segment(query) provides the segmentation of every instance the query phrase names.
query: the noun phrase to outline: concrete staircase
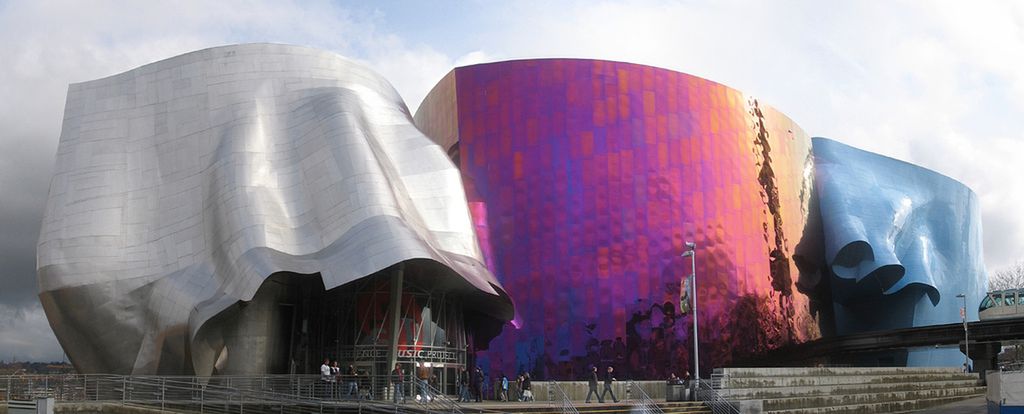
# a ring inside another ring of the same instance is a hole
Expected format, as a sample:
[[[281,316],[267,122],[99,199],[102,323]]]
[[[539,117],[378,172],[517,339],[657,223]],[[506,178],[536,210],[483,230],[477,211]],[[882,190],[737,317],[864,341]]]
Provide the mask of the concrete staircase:
[[[548,404],[540,405],[518,404],[507,404],[499,406],[487,406],[487,412],[521,413],[534,414],[563,414],[560,406]],[[628,414],[636,411],[632,401],[623,401],[619,403],[591,404],[577,403],[576,407],[580,414]],[[665,414],[712,414],[711,410],[702,402],[662,402],[657,404]],[[476,407],[471,403],[463,407],[466,412],[472,413]]]
[[[893,413],[912,412],[985,394],[985,387],[980,384],[978,374],[964,374],[957,368],[723,368],[714,371],[722,396],[730,400],[761,400],[764,413],[794,414],[813,413]]]

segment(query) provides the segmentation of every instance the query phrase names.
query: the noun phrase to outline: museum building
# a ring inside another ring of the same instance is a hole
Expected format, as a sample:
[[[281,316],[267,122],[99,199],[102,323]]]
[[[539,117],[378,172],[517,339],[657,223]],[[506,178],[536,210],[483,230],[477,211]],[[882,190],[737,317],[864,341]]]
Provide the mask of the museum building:
[[[978,199],[967,187],[936,172],[808,134],[782,112],[733,88],[680,72],[629,63],[579,59],[516,60],[456,68],[440,80],[412,116],[394,88],[370,69],[331,53],[305,47],[247,43],[192,52],[106,78],[71,85],[38,250],[40,298],[55,333],[80,373],[223,374],[314,373],[324,357],[382,376],[396,362],[453,384],[458,369],[479,364],[493,377],[529,372],[542,379],[577,379],[592,365],[613,366],[626,378],[662,378],[692,369],[693,325],[698,325],[701,371],[741,363],[787,345],[830,336],[959,321],[957,292],[979,303],[986,289]],[[869,356],[876,365],[958,364],[956,349],[924,349]]]

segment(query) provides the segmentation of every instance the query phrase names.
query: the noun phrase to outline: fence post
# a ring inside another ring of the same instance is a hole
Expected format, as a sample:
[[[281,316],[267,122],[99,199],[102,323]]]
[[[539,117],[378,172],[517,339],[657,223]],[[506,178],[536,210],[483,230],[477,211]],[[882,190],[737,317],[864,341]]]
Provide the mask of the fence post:
[[[166,389],[166,380],[165,378],[161,378],[161,411],[164,411],[165,407]]]
[[[124,406],[126,402],[127,392],[127,378],[126,376],[122,376],[122,406]]]

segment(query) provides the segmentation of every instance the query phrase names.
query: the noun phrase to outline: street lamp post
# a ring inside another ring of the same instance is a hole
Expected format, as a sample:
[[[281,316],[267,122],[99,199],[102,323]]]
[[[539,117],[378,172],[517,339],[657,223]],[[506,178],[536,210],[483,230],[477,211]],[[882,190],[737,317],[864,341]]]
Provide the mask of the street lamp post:
[[[965,370],[971,371],[970,367],[971,369],[969,358],[969,339],[968,335],[967,314],[967,307],[966,296],[963,294],[958,294],[957,297],[963,299],[964,306],[961,311],[962,320],[964,329],[965,337]]]
[[[699,367],[699,356],[697,310],[697,293],[695,271],[695,242],[685,242],[687,249],[682,256],[691,258],[691,293],[693,320],[694,373],[695,379],[699,380],[700,376]]]

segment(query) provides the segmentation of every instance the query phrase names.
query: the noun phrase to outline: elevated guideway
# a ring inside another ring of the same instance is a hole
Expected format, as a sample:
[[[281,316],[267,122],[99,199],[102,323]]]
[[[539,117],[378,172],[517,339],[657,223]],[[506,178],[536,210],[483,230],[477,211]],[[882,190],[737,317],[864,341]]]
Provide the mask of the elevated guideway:
[[[873,332],[825,338],[784,347],[767,354],[736,364],[762,367],[795,365],[819,358],[886,350],[934,346],[958,345],[964,349],[964,329],[962,323],[947,324]],[[997,367],[995,359],[1001,348],[1001,343],[1007,341],[1024,340],[1024,317],[1018,317],[968,322],[968,329],[970,344],[970,355],[976,372],[980,372]]]

